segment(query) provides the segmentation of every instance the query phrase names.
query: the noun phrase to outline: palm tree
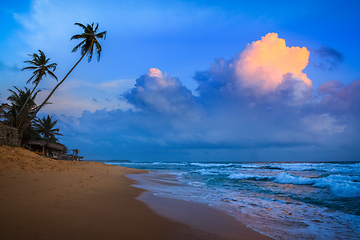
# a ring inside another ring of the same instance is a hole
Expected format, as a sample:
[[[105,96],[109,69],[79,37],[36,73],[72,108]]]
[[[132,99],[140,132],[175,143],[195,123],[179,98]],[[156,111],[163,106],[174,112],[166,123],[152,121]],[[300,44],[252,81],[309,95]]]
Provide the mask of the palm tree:
[[[80,60],[86,55],[88,55],[88,61],[89,63],[92,59],[94,47],[96,48],[97,52],[97,58],[98,62],[100,60],[100,56],[102,49],[97,39],[106,39],[106,31],[100,32],[102,33],[97,33],[98,27],[98,22],[94,30],[94,24],[93,22],[90,26],[89,24],[86,26],[80,23],[75,23],[75,25],[77,25],[84,29],[84,33],[72,36],[71,40],[76,39],[83,39],[83,41],[73,48],[72,52],[76,52],[80,47],[82,56]]]
[[[51,140],[55,142],[59,140],[54,136],[61,135],[61,136],[63,135],[59,133],[59,128],[54,128],[54,127],[58,120],[54,121],[51,119],[53,118],[48,115],[46,118],[45,115],[42,119],[36,118],[35,121],[34,125],[35,129],[39,134],[43,135],[45,140],[49,141]]]
[[[77,149],[72,149],[73,153],[72,155],[72,159],[73,161],[77,161],[78,160],[78,156],[79,150]]]
[[[98,28],[98,22],[94,29],[94,23],[90,24],[84,25],[80,23],[75,23],[75,25],[80,26],[85,31],[81,34],[77,34],[72,36],[70,40],[77,39],[82,39],[84,40],[77,45],[71,52],[75,52],[79,49],[81,49],[81,57],[73,67],[66,75],[54,88],[43,102],[30,118],[33,119],[37,116],[36,115],[40,110],[48,101],[57,89],[65,80],[74,69],[84,57],[84,56],[88,55],[88,63],[92,60],[93,51],[96,47],[97,55],[97,60],[100,61],[100,54],[102,50],[101,46],[98,41],[98,39],[106,39],[106,31],[101,32],[97,34]],[[21,137],[23,132],[24,128],[19,131]],[[31,123],[26,123],[29,124]]]
[[[27,84],[31,82],[32,80],[32,84],[35,84],[35,86],[32,90],[31,93],[28,98],[25,102],[23,106],[24,107],[27,103],[27,102],[32,95],[35,90],[42,79],[44,77],[48,74],[52,77],[56,79],[58,82],[58,80],[54,73],[52,72],[56,70],[56,68],[57,64],[55,63],[48,64],[50,58],[46,58],[45,54],[40,50],[38,50],[40,54],[41,55],[39,55],[35,53],[31,55],[31,54],[28,55],[32,57],[32,60],[28,61],[24,61],[24,63],[27,63],[31,65],[22,69],[22,71],[25,70],[34,70],[33,73],[32,77],[27,81]],[[21,108],[20,113],[24,110]]]
[[[25,90],[20,89],[14,86],[16,90],[16,91],[9,89],[8,89],[12,94],[6,99],[11,102],[9,103],[12,105],[8,105],[8,112],[7,112],[5,117],[7,120],[7,124],[17,128],[19,129],[20,127],[24,125],[25,122],[30,121],[30,117],[36,110],[37,104],[36,106],[35,100],[36,96],[39,91],[35,92],[35,94],[31,96],[31,91],[25,87]],[[22,109],[23,111],[19,110]]]
[[[37,86],[45,75],[48,74],[57,80],[58,80],[54,73],[52,72],[56,70],[56,68],[57,64],[55,63],[48,64],[50,58],[46,58],[45,54],[40,50],[38,50],[40,54],[41,55],[39,55],[35,53],[31,55],[31,54],[28,55],[32,57],[32,60],[28,61],[24,61],[24,63],[27,63],[31,65],[22,69],[22,71],[25,70],[35,70],[33,71],[33,75],[27,82],[27,84],[31,82],[33,79],[32,84],[35,84],[35,86],[31,93],[35,90]]]

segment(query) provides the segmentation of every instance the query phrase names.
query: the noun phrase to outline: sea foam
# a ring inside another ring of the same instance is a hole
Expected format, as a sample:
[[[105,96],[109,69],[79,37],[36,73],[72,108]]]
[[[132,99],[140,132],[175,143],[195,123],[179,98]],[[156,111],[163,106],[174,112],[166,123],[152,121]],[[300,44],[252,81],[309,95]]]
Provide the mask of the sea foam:
[[[277,175],[274,181],[275,182],[283,184],[307,185],[312,185],[315,187],[325,188],[329,188],[334,195],[341,197],[360,197],[360,182],[357,183],[358,177],[345,176],[337,175],[331,175],[326,177],[320,178],[310,178],[295,176],[284,172]]]
[[[153,170],[145,174],[135,175],[134,179],[138,181],[138,187],[152,191],[157,195],[205,204],[230,214],[252,228],[276,239],[317,239],[321,240],[336,239],[357,239],[360,233],[360,208],[358,203],[360,198],[360,164],[348,163],[210,163],[189,162],[174,163],[122,163],[124,166]]]
[[[237,179],[241,180],[244,179],[248,179],[263,180],[274,179],[274,177],[270,176],[263,176],[250,174],[238,173],[234,173],[230,174],[227,178],[232,179]]]

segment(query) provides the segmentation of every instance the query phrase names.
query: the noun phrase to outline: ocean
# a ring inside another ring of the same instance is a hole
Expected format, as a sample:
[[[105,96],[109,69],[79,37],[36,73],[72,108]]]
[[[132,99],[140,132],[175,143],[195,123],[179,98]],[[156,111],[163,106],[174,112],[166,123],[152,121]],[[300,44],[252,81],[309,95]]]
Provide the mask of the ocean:
[[[129,178],[136,180],[136,187],[151,191],[158,196],[177,199],[204,204],[221,211],[234,217],[254,230],[276,239],[360,239],[360,163],[223,163],[208,163],[186,162],[179,163],[149,162],[142,163],[115,161],[104,161],[109,164],[139,169],[152,170],[147,174],[128,175]]]

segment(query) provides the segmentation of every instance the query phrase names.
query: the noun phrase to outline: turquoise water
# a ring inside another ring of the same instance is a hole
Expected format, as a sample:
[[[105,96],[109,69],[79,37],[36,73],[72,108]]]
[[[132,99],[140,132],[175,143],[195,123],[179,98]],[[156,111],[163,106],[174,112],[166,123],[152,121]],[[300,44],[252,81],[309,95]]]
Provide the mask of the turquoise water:
[[[147,163],[130,163],[114,161],[109,161],[105,163],[139,169],[154,170],[146,174],[132,175],[128,176],[137,181],[136,187],[152,191],[159,196],[201,203],[218,209],[233,216],[255,230],[276,239],[360,239],[360,163],[184,163],[163,163],[159,162]]]

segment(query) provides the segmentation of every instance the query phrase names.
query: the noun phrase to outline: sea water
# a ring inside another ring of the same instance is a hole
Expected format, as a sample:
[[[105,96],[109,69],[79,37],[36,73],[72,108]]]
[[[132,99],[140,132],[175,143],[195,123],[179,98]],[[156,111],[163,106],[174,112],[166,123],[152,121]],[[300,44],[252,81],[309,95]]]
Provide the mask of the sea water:
[[[231,215],[254,230],[276,239],[360,239],[360,163],[200,163],[192,162],[175,163],[155,162],[140,163],[113,161],[109,161],[109,164],[140,169],[153,170],[145,174],[129,175],[129,177],[137,181],[136,187],[152,191],[155,195],[170,198],[205,204]]]

